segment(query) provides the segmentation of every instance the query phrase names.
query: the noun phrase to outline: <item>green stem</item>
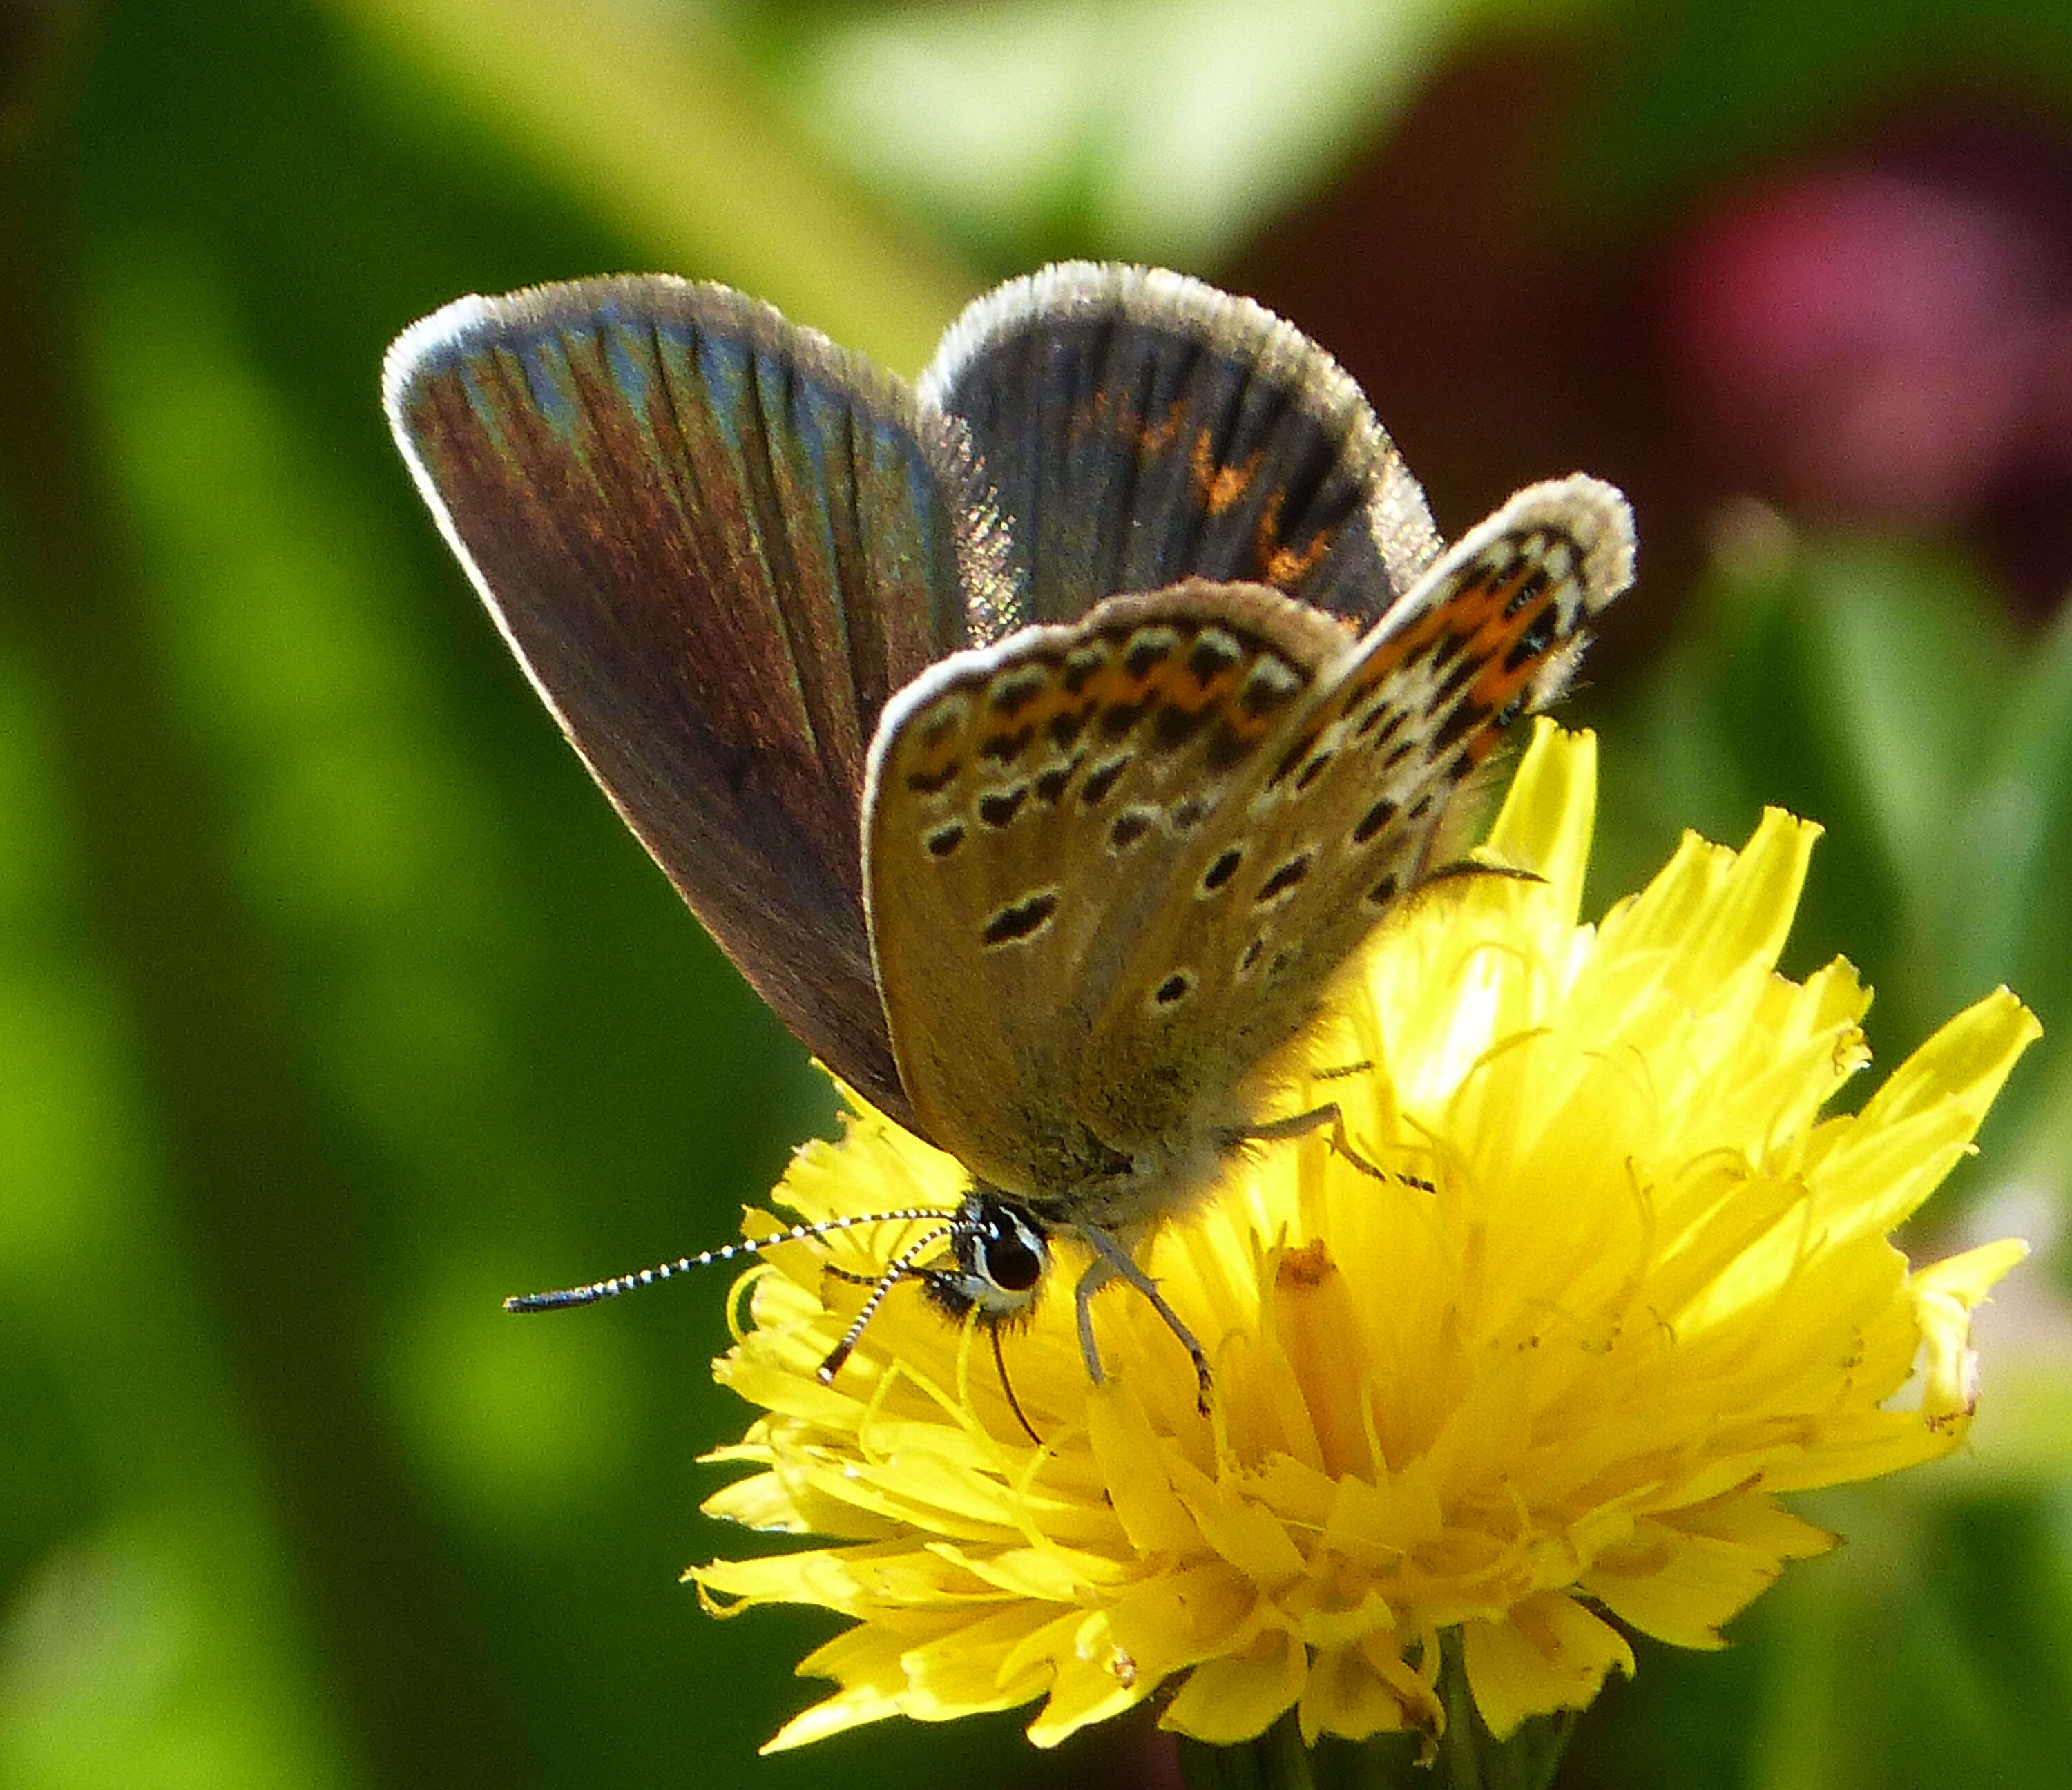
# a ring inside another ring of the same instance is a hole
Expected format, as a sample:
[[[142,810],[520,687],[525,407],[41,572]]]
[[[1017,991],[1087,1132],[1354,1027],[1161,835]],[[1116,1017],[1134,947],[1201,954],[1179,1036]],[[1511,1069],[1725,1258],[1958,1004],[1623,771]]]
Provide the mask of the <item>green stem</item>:
[[[1457,1631],[1443,1636],[1439,1692],[1447,1724],[1428,1757],[1422,1735],[1400,1733],[1380,1735],[1359,1743],[1323,1737],[1314,1748],[1303,1744],[1297,1715],[1291,1710],[1257,1739],[1233,1746],[1220,1747],[1182,1738],[1178,1751],[1183,1779],[1191,1790],[1548,1790],[1572,1730],[1577,1711],[1530,1719],[1501,1741],[1490,1734],[1476,1707],[1466,1680]]]

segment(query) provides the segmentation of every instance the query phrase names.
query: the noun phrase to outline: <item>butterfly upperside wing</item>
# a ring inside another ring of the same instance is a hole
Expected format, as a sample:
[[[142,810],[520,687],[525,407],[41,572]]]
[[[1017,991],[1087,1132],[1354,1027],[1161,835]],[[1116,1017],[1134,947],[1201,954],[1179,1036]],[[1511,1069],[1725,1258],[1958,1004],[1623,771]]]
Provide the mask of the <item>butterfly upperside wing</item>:
[[[1172,869],[1304,704],[1322,669],[1353,651],[1354,636],[1331,618],[1260,586],[1194,585],[1110,599],[1075,624],[1034,627],[938,664],[890,705],[874,749],[865,803],[866,877],[878,972],[902,1078],[927,1130],[978,1175],[1014,1193],[1049,1193],[1117,1173],[1119,1137],[1094,1106],[1075,1116],[1068,1100],[1087,1043],[1085,988],[1112,985],[1173,888]]]
[[[1071,262],[1009,283],[975,302],[950,331],[920,384],[922,396],[964,422],[1007,523],[1025,622],[1070,622],[1114,593],[1154,590],[1190,578],[1262,583],[1366,626],[1410,589],[1441,545],[1420,490],[1354,382],[1321,347],[1263,307],[1169,271]]]
[[[997,549],[959,431],[901,384],[737,292],[654,276],[600,280],[457,302],[411,328],[389,351],[384,396],[395,436],[442,528],[523,665],[601,786],[723,949],[807,1047],[885,1110],[910,1122],[873,976],[862,901],[858,810],[870,739],[891,692],[966,638],[966,601],[999,580]]]
[[[1518,717],[1548,705],[1564,690],[1582,647],[1581,624],[1630,584],[1634,554],[1630,516],[1622,497],[1601,481],[1578,477],[1527,488],[1445,553],[1411,597],[1312,685],[1225,799],[1221,818],[1169,867],[1170,886],[1106,983],[1083,983],[1092,1012],[1075,1066],[1074,1111],[1102,1115],[1113,1142],[1164,1135],[1219,1108],[1219,1123],[1242,1122],[1231,1102],[1249,1070],[1311,1018],[1339,964],[1423,874],[1449,800]]]

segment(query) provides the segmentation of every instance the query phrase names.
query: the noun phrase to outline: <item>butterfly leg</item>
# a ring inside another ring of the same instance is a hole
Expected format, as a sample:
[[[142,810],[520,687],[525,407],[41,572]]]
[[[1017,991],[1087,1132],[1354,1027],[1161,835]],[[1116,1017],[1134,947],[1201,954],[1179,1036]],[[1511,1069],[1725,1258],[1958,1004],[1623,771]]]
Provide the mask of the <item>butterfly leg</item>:
[[[1352,1147],[1342,1112],[1337,1102],[1330,1102],[1302,1112],[1240,1130],[1231,1134],[1233,1143],[1275,1142],[1304,1137],[1329,1126],[1332,1150],[1358,1171],[1375,1180],[1429,1193],[1435,1191],[1431,1182],[1418,1176],[1384,1169],[1369,1161]]]
[[[1091,1301],[1093,1295],[1113,1280],[1121,1279],[1143,1295],[1189,1353],[1198,1377],[1198,1406],[1204,1415],[1209,1414],[1211,1373],[1206,1351],[1161,1292],[1157,1283],[1114,1237],[1094,1226],[1079,1226],[1075,1230],[1095,1251],[1095,1259],[1079,1280],[1075,1293],[1078,1332],[1085,1363],[1093,1383],[1101,1384],[1105,1379],[1092,1329]]]

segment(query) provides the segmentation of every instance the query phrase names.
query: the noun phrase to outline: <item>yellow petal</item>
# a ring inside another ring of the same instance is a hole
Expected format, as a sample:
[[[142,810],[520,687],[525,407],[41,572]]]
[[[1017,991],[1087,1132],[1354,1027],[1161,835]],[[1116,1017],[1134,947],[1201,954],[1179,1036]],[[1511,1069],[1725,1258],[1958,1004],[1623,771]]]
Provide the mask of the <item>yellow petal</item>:
[[[1355,1643],[1318,1650],[1310,1665],[1297,1706],[1298,1722],[1305,1743],[1314,1747],[1320,1735],[1328,1735],[1350,1740],[1364,1740],[1378,1733],[1399,1731],[1419,1724],[1392,1678],[1377,1670],[1360,1644]]]
[[[1635,1668],[1631,1648],[1615,1630],[1567,1596],[1551,1593],[1538,1595],[1518,1606],[1502,1621],[1471,1621],[1462,1627],[1464,1662],[1468,1683],[1483,1719],[1497,1739],[1507,1738],[1528,1717],[1589,1703],[1614,1665],[1630,1677]]]
[[[1276,1627],[1260,1636],[1244,1653],[1210,1660],[1194,1669],[1160,1719],[1160,1726],[1214,1745],[1231,1745],[1256,1737],[1297,1702],[1308,1673],[1306,1652],[1297,1634]]]
[[[1580,909],[1595,818],[1597,753],[1594,735],[1567,733],[1544,716],[1538,717],[1502,808],[1478,856],[1490,862],[1531,871],[1544,880],[1552,893],[1555,910],[1572,925]]]

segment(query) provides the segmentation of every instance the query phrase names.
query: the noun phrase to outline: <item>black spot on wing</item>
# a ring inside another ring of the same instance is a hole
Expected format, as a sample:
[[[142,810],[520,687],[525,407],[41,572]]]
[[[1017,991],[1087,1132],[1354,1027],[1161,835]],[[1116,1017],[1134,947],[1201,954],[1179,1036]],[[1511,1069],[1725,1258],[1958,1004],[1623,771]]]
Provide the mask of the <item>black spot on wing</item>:
[[[1264,905],[1280,899],[1293,891],[1308,875],[1312,864],[1312,854],[1305,851],[1284,862],[1270,874],[1255,897],[1256,905]]]
[[[1046,926],[1058,906],[1058,891],[1051,889],[1037,892],[1001,908],[987,920],[981,931],[982,942],[989,948],[1026,941]]]
[[[1354,844],[1364,844],[1389,824],[1400,810],[1399,805],[1395,800],[1384,797],[1375,803],[1355,825],[1351,836]]]
[[[1077,696],[1083,692],[1087,684],[1107,662],[1108,654],[1104,647],[1090,646],[1077,649],[1067,656],[1060,680],[1067,694]]]
[[[1483,705],[1464,700],[1455,705],[1447,715],[1433,737],[1432,749],[1435,757],[1441,756],[1482,725],[1490,712]]]
[[[1437,684],[1430,699],[1429,707],[1436,708],[1450,701],[1478,675],[1482,667],[1480,663],[1472,657],[1462,655],[1453,661]]]
[[[1123,662],[1124,670],[1133,679],[1143,680],[1170,656],[1178,643],[1178,637],[1170,629],[1146,629],[1133,636],[1124,649]]]
[[[1157,811],[1143,808],[1131,808],[1119,815],[1111,826],[1108,844],[1111,852],[1123,852],[1152,830],[1157,821]]]
[[[1151,731],[1151,742],[1156,751],[1173,752],[1194,737],[1208,721],[1211,714],[1208,708],[1192,708],[1167,703],[1157,709]]]
[[[1041,693],[1051,675],[1049,666],[1022,667],[997,679],[992,690],[990,704],[994,712],[1009,721]]]
[[[1336,755],[1334,752],[1327,750],[1318,753],[1304,766],[1296,781],[1295,789],[1297,794],[1306,791],[1329,767]]]
[[[1152,706],[1151,698],[1146,697],[1133,703],[1116,704],[1102,710],[1098,714],[1096,724],[1102,736],[1111,741],[1119,741],[1136,727]]]
[[[1304,688],[1305,680],[1290,666],[1277,658],[1262,658],[1255,666],[1240,692],[1238,705],[1253,719],[1265,719],[1287,704]]]
[[[1541,568],[1535,570],[1523,581],[1507,601],[1503,613],[1506,618],[1513,618],[1544,596],[1549,587],[1550,581],[1547,569]]]
[[[1205,630],[1195,641],[1186,663],[1188,671],[1198,685],[1205,688],[1218,676],[1232,669],[1242,661],[1243,651],[1238,643],[1219,629]]]
[[[1030,785],[1022,783],[1006,791],[994,791],[981,798],[977,805],[978,816],[985,825],[996,829],[1003,828],[1013,822],[1030,793]]]
[[[1241,848],[1232,847],[1225,850],[1211,865],[1201,878],[1200,889],[1203,895],[1215,893],[1227,885],[1241,865],[1244,855]]]
[[[1097,806],[1104,800],[1133,762],[1132,755],[1125,754],[1096,768],[1088,777],[1082,790],[1082,799],[1088,807]]]
[[[1386,697],[1375,702],[1362,717],[1353,734],[1356,741],[1368,741],[1371,737],[1373,745],[1377,746],[1400,725],[1403,718],[1403,711]]]
[[[1536,618],[1512,644],[1503,658],[1503,666],[1506,673],[1512,675],[1543,655],[1552,647],[1557,637],[1557,626],[1552,610]]]
[[[931,795],[940,793],[958,776],[962,768],[960,762],[952,760],[934,773],[913,772],[908,774],[906,780],[908,789],[917,794]]]
[[[1034,738],[1034,730],[1033,725],[990,735],[983,741],[979,748],[980,757],[998,763],[1007,763],[1020,755]]]
[[[1244,762],[1256,750],[1256,737],[1248,737],[1225,722],[1219,724],[1202,756],[1205,770],[1211,775],[1220,777]]]
[[[1070,750],[1083,731],[1088,716],[1087,708],[1082,706],[1076,708],[1063,711],[1054,716],[1048,725],[1049,735],[1054,744],[1061,750]]]
[[[1062,798],[1071,778],[1084,759],[1082,754],[1065,764],[1053,766],[1039,774],[1034,780],[1032,788],[1036,799],[1047,807],[1054,807]]]

